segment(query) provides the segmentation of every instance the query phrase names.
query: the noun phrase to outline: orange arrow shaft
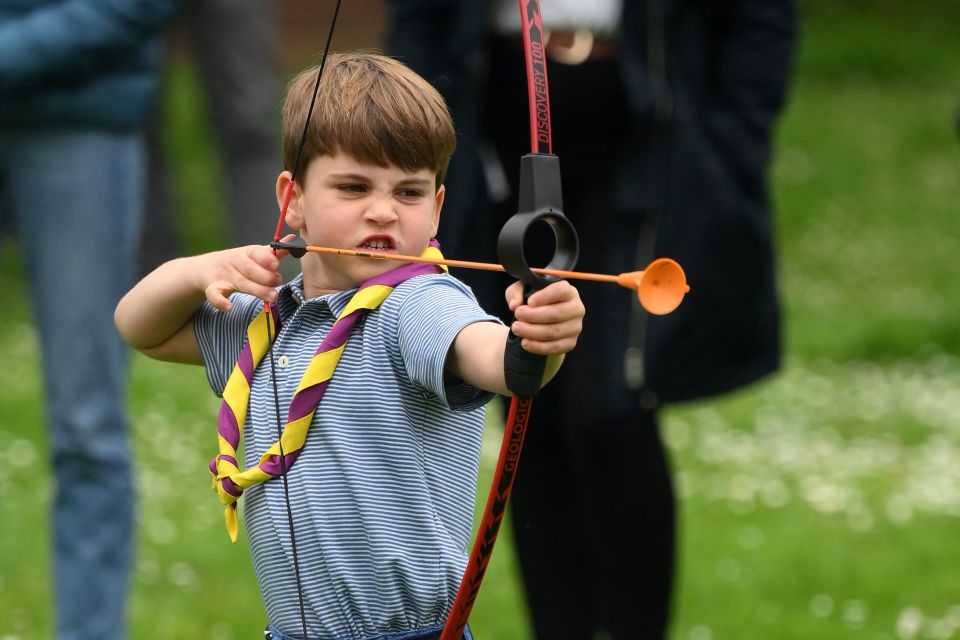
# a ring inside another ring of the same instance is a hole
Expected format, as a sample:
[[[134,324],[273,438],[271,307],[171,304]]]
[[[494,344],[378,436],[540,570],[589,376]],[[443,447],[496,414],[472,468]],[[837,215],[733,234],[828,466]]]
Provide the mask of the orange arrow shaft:
[[[337,255],[407,262],[423,263],[504,272],[504,267],[500,264],[450,259],[438,259],[419,256],[360,251],[307,245],[305,249],[311,252],[330,255]],[[569,271],[543,268],[530,268],[534,273],[561,278],[576,279],[605,282],[618,283],[617,276],[596,273]]]

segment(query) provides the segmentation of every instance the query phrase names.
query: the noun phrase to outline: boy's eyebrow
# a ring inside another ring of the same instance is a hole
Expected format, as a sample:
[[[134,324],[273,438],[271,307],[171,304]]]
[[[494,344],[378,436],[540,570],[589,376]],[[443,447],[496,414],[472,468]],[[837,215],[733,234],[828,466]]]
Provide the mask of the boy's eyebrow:
[[[328,178],[332,180],[363,181],[369,180],[369,177],[363,174],[359,173],[332,173],[328,175]]]
[[[411,177],[411,178],[404,179],[398,182],[398,186],[418,186],[422,187],[431,186],[434,184],[434,180],[427,178],[423,178],[419,177],[415,178]]]
[[[354,181],[363,182],[371,179],[367,175],[360,173],[351,173],[333,173],[328,176],[330,180],[339,181]],[[397,186],[431,186],[435,183],[432,179],[424,177],[410,177],[398,181]]]

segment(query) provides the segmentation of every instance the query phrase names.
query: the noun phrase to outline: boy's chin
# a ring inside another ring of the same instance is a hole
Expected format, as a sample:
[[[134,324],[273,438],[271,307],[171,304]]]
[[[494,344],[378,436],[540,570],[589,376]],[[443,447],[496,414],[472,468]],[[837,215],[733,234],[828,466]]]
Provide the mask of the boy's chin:
[[[357,286],[370,279],[383,274],[399,267],[407,263],[391,260],[368,259],[363,259],[363,264],[358,264],[355,269],[351,269],[351,275],[355,281]]]

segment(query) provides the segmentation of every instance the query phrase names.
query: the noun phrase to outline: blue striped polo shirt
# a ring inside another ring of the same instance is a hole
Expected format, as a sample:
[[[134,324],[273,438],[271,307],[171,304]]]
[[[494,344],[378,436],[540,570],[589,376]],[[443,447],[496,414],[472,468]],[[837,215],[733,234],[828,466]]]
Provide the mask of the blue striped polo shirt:
[[[397,286],[378,310],[368,313],[354,329],[314,418],[302,453],[288,475],[309,636],[318,639],[366,639],[441,626],[451,605],[467,562],[485,407],[494,394],[444,378],[446,355],[460,329],[476,321],[498,321],[480,308],[468,287],[450,275],[417,276]],[[283,632],[300,637],[301,624],[282,480],[277,479],[247,489],[241,500],[255,571],[270,623]],[[311,358],[355,290],[304,300],[301,276],[281,288],[278,303],[283,325],[273,349],[281,415],[285,418],[292,396]],[[220,396],[244,342],[247,325],[262,309],[261,301],[246,294],[233,294],[234,310],[224,314],[206,303],[196,315],[194,325],[211,387]],[[277,439],[276,412],[268,358],[256,370],[243,437],[243,460],[249,469]]]

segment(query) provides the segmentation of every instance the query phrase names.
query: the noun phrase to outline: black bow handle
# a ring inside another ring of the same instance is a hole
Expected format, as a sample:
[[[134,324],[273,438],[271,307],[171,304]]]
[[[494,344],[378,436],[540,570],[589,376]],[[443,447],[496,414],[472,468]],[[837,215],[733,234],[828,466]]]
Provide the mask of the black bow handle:
[[[524,302],[534,292],[560,279],[533,273],[525,255],[525,243],[528,231],[536,224],[547,224],[554,234],[554,252],[547,268],[561,270],[571,270],[575,267],[579,250],[579,241],[573,224],[563,215],[559,157],[551,154],[526,154],[521,159],[519,194],[519,211],[508,220],[502,228],[498,240],[498,258],[505,270],[524,284]],[[530,397],[537,395],[541,386],[547,357],[529,353],[522,348],[520,339],[511,330],[506,347],[504,364],[507,387],[515,394]]]

